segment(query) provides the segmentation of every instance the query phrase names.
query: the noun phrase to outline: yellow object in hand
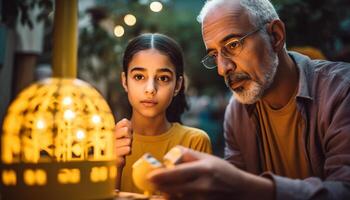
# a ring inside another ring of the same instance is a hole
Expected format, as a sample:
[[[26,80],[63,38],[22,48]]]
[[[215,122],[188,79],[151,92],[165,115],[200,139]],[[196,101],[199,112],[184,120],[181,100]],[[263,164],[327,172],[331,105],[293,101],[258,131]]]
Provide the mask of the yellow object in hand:
[[[173,147],[163,158],[163,164],[164,164],[166,168],[172,168],[180,162],[181,162],[182,154],[182,153],[181,149],[177,147]]]
[[[156,169],[164,167],[162,163],[161,163],[149,153],[146,153],[132,165],[132,174],[133,180],[135,184],[140,190],[144,191],[144,195],[151,196],[155,190],[155,189],[152,183],[147,180],[147,174],[152,171]]]

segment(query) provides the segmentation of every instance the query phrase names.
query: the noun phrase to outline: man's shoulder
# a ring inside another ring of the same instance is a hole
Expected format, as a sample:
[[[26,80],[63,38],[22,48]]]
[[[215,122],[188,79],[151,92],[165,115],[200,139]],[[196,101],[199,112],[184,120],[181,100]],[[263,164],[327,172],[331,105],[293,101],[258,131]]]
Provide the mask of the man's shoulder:
[[[321,79],[334,78],[334,77],[339,78],[344,81],[350,81],[350,63],[343,62],[337,61],[319,60],[315,59],[311,59],[305,55],[294,52],[289,52],[290,56],[291,55],[298,66],[299,70],[302,70],[305,74],[305,75],[309,80],[312,79],[317,80]]]
[[[315,88],[314,93],[314,97],[320,98],[320,94],[324,94],[329,97],[324,98],[330,98],[330,96],[337,97],[336,99],[346,96],[349,90],[350,86],[350,63],[321,60],[312,60],[311,62],[314,68],[314,72],[312,80],[312,87]]]
[[[297,65],[300,72],[300,79],[299,88],[302,88],[300,95],[305,95],[314,99],[318,99],[324,94],[329,96],[331,94],[340,93],[345,94],[344,91],[347,91],[350,86],[350,63],[322,60],[313,60],[306,56],[298,53],[292,52],[288,52],[293,59]]]
[[[328,77],[333,78],[338,78],[342,80],[342,81],[346,81],[349,82],[350,80],[350,63],[340,62],[331,61],[321,60],[312,60],[316,73],[317,72],[322,76],[326,78]]]

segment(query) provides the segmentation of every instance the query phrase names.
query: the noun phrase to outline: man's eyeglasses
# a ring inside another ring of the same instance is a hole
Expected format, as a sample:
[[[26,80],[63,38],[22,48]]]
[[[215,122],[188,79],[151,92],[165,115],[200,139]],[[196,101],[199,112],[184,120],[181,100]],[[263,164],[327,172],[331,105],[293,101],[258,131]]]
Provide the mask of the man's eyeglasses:
[[[221,46],[221,55],[226,58],[230,58],[230,57],[238,55],[242,50],[243,48],[243,43],[244,39],[253,34],[259,31],[263,28],[264,28],[264,25],[250,32],[239,38],[233,38],[228,41],[222,48]],[[209,69],[213,69],[217,67],[217,52],[211,52],[204,57],[201,62],[204,66],[205,68]]]

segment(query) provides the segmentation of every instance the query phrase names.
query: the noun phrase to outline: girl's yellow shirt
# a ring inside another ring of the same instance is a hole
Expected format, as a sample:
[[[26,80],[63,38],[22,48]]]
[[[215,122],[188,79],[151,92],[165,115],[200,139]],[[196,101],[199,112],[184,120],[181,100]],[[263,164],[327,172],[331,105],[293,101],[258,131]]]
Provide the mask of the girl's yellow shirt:
[[[121,191],[139,193],[144,193],[141,191],[134,185],[132,178],[132,165],[145,153],[149,153],[154,156],[157,160],[162,161],[163,156],[172,148],[177,145],[179,145],[193,149],[202,152],[208,153],[212,154],[212,149],[209,137],[205,131],[195,128],[182,125],[178,123],[172,123],[171,128],[166,132],[160,135],[154,136],[148,136],[140,135],[136,133],[133,134],[133,138],[131,154],[132,155],[126,156],[126,163],[122,173],[121,186]]]

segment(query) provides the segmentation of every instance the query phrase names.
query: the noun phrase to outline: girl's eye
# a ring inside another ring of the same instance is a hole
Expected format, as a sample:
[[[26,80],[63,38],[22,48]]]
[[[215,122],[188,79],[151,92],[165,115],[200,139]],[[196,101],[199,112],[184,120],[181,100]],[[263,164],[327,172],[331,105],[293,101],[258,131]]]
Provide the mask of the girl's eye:
[[[136,80],[143,80],[144,78],[144,76],[140,74],[137,74],[132,77]]]
[[[163,82],[169,82],[170,81],[170,77],[166,76],[161,76],[157,79]]]

